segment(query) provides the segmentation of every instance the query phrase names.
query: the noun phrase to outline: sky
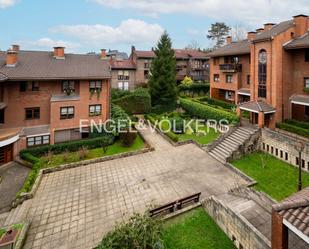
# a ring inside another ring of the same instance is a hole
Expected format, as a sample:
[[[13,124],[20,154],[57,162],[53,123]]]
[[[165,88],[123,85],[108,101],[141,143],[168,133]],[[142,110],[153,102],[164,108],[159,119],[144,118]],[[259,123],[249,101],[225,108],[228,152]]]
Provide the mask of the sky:
[[[7,50],[11,44],[19,44],[21,49],[42,50],[51,50],[55,46],[65,46],[67,51],[76,53],[97,52],[101,49],[116,49],[129,53],[132,45],[141,50],[150,49],[155,46],[161,34],[166,30],[171,36],[174,48],[183,48],[189,44],[194,43],[203,48],[211,47],[213,43],[207,39],[207,32],[213,22],[224,22],[233,28],[233,35],[236,29],[241,35],[261,27],[264,23],[271,22],[277,23],[289,19],[298,14],[309,14],[309,7],[308,0],[61,0],[0,0],[0,22],[2,23],[0,31],[0,50]]]

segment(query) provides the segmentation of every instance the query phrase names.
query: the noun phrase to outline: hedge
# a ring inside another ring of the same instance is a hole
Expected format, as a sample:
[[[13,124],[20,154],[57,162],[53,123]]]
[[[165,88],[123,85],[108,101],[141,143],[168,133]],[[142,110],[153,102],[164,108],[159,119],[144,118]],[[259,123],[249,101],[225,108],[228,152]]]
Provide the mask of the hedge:
[[[184,95],[189,96],[198,95],[202,96],[207,94],[209,92],[210,88],[210,84],[208,83],[193,83],[192,85],[188,85],[182,84],[178,86],[178,90],[180,95]]]
[[[113,100],[113,103],[119,106],[125,110],[128,114],[142,114],[150,112],[151,108],[151,98],[149,93],[147,89],[142,88],[138,88],[133,92],[126,96]]]
[[[235,124],[239,122],[239,118],[236,114],[226,111],[218,109],[214,107],[208,105],[195,102],[191,100],[180,98],[180,104],[182,108],[186,111],[192,116],[200,118],[207,120],[209,119],[213,119],[218,121],[224,119],[228,120],[230,123]]]
[[[305,129],[309,129],[309,123],[307,122],[300,121],[288,119],[283,123],[285,123],[299,127]]]
[[[309,129],[302,128],[297,126],[286,123],[278,123],[276,124],[277,128],[300,135],[300,136],[309,137]]]
[[[25,149],[21,151],[20,152],[20,157],[25,160],[30,160],[29,162],[35,163],[33,157],[40,157],[45,155],[50,152],[55,153],[53,154],[58,154],[62,153],[67,150],[71,152],[75,152],[79,150],[83,147],[85,147],[88,149],[92,149],[96,148],[101,147],[104,145],[106,146],[110,145],[114,143],[114,136],[110,134],[105,134],[104,136],[98,137],[97,138],[81,140],[69,142],[59,144],[49,145],[31,148]]]
[[[199,101],[208,103],[209,105],[213,105],[221,107],[225,109],[231,109],[229,110],[236,108],[236,105],[231,103],[226,102],[221,100],[219,100],[212,98],[205,97],[200,99],[199,100]]]

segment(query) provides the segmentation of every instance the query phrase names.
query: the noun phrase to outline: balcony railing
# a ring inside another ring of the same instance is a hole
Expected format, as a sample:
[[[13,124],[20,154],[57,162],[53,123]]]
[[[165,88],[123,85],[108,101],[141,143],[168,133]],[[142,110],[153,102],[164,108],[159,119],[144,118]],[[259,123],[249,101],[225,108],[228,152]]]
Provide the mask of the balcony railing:
[[[221,71],[231,73],[237,72],[241,72],[242,70],[242,64],[223,64],[219,65]]]

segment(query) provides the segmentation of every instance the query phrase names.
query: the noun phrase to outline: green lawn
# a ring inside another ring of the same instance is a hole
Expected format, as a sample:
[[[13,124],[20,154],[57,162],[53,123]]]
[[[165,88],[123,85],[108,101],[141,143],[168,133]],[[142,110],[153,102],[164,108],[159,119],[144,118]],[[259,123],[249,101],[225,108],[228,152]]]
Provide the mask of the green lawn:
[[[202,208],[198,208],[191,211],[182,215],[167,221],[168,222],[164,225],[163,238],[165,249],[234,249],[236,248],[233,243],[224,233],[217,225],[212,219]]]
[[[138,135],[132,146],[128,147],[124,147],[122,146],[120,141],[116,141],[113,145],[109,146],[105,154],[103,150],[102,148],[91,149],[83,160],[87,160],[96,158],[118,154],[128,152],[134,151],[142,149],[145,145],[143,139]],[[41,168],[54,167],[64,164],[80,161],[80,159],[79,152],[71,152],[69,153],[65,153],[54,155],[52,156],[52,160],[50,160],[46,157],[42,157],[40,160]]]
[[[220,135],[220,133],[218,130],[216,133],[215,129],[211,128],[206,127],[208,126],[204,126],[200,128],[201,131],[205,131],[207,133],[204,135],[199,135],[198,133],[186,134],[182,134],[178,135],[179,139],[179,141],[193,140],[198,143],[204,145],[208,144],[212,142],[217,139]]]
[[[239,160],[232,162],[232,164],[243,172],[257,181],[259,183],[254,187],[258,190],[266,193],[275,199],[280,201],[291,195],[297,191],[298,170],[297,168],[274,157],[268,154],[257,152],[252,154],[245,156]],[[303,172],[302,176],[303,182],[303,187],[309,186],[309,174],[304,172]]]

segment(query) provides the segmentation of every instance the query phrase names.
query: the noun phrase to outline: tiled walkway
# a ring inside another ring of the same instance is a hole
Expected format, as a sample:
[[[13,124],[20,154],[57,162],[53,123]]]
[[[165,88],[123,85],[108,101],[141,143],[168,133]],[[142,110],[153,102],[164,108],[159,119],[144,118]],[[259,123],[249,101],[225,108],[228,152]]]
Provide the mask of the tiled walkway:
[[[24,248],[80,248],[85,249],[94,247],[99,243],[105,233],[111,229],[114,223],[136,211],[144,211],[149,204],[162,204],[201,191],[203,198],[212,195],[217,195],[225,193],[230,189],[244,183],[242,179],[212,158],[204,151],[192,144],[179,147],[174,147],[157,134],[153,134],[148,130],[142,132],[147,140],[156,148],[154,152],[86,166],[57,172],[45,175],[33,200],[28,216],[32,222],[26,243]]]

